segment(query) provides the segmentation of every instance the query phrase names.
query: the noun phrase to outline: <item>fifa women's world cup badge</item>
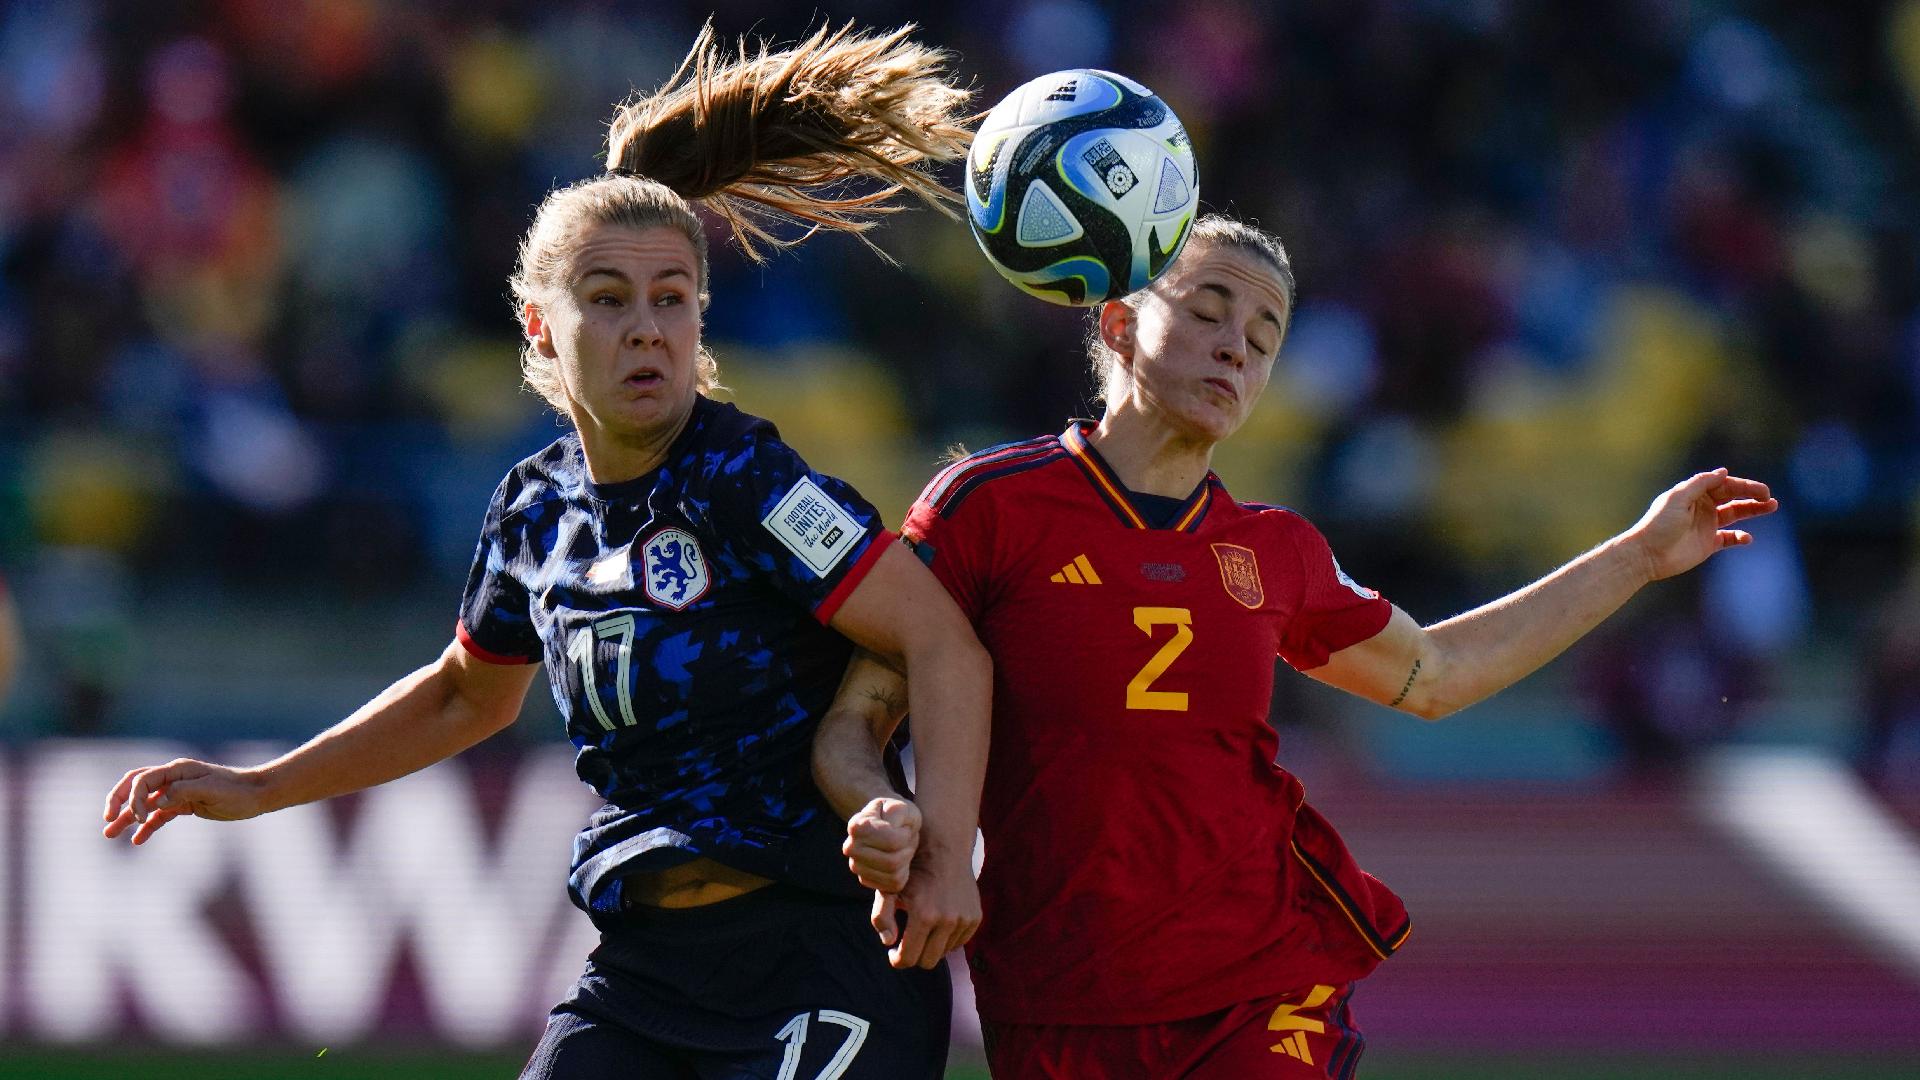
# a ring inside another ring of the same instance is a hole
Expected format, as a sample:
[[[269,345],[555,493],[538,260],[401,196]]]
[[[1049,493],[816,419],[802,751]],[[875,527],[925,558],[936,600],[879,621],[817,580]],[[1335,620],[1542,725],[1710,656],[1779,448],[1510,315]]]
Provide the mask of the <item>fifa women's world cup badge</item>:
[[[645,592],[653,602],[674,610],[681,610],[705,594],[710,580],[705,558],[694,538],[683,530],[670,528],[658,532],[645,543]]]
[[[1248,548],[1236,545],[1218,543],[1210,545],[1220,565],[1223,584],[1226,590],[1237,602],[1250,609],[1258,609],[1264,604],[1264,595],[1255,552]]]

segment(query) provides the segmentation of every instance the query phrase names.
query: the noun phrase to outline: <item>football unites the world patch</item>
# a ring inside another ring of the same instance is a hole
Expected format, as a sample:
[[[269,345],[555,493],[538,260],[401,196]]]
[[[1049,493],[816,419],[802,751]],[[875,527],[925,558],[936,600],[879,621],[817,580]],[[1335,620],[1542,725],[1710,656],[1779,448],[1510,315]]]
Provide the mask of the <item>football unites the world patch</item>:
[[[1245,607],[1256,610],[1264,604],[1264,592],[1254,550],[1234,544],[1214,543],[1211,547],[1220,566],[1223,585],[1230,596]]]
[[[762,521],[763,526],[817,576],[824,578],[844,557],[865,531],[859,522],[835,500],[826,494],[811,477],[802,477]]]
[[[682,610],[707,592],[711,579],[706,559],[694,537],[681,529],[667,528],[653,535],[644,545],[644,589],[650,600],[673,610]]]

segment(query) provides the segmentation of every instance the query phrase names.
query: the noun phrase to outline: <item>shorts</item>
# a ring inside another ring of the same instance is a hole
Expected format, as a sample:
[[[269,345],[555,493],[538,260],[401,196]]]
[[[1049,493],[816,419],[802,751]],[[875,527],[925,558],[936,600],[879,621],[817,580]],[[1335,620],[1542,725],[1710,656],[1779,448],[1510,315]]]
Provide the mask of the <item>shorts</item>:
[[[551,1012],[544,1035],[521,1075],[523,1080],[939,1080],[945,1069],[951,1011],[951,981],[945,962],[934,970],[895,971],[868,920],[868,904],[775,884],[727,901],[691,909],[645,909],[599,920],[603,937],[569,996]]]
[[[991,1074],[997,1080],[1352,1080],[1364,1041],[1349,1012],[1352,983],[1339,986],[1317,986],[1260,999],[1194,1018],[1147,1025],[1037,1025],[989,1022],[983,1025]]]

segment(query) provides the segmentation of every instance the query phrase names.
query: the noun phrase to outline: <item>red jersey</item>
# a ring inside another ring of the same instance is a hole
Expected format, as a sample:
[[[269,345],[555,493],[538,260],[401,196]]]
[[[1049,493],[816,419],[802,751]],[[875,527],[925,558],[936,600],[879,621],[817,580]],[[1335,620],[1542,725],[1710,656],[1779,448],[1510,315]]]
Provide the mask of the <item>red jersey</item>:
[[[1063,433],[978,453],[937,475],[910,512],[903,532],[971,619],[995,666],[992,742],[982,808],[984,920],[968,951],[981,1016],[992,1022],[1137,1025],[1193,1016],[1304,985],[1345,983],[1366,973],[1405,939],[1410,927],[1400,899],[1359,868],[1334,830],[1305,802],[1301,783],[1274,763],[1279,741],[1267,722],[1276,655],[1305,670],[1382,630],[1392,605],[1345,577],[1320,532],[1291,510],[1235,502],[1211,473],[1167,527],[1152,528],[1076,423]]]

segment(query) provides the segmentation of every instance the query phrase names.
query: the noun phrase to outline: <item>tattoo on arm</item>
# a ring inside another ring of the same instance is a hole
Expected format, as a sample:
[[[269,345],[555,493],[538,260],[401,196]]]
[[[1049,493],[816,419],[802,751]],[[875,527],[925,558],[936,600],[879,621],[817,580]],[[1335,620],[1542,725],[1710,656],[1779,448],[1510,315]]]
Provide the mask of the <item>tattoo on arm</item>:
[[[888,717],[898,717],[907,710],[907,702],[901,690],[894,687],[868,689],[867,697],[884,708]]]
[[[1389,703],[1389,707],[1397,707],[1406,699],[1421,669],[1421,661],[1417,658],[1413,664],[1405,683],[1399,695]]]

